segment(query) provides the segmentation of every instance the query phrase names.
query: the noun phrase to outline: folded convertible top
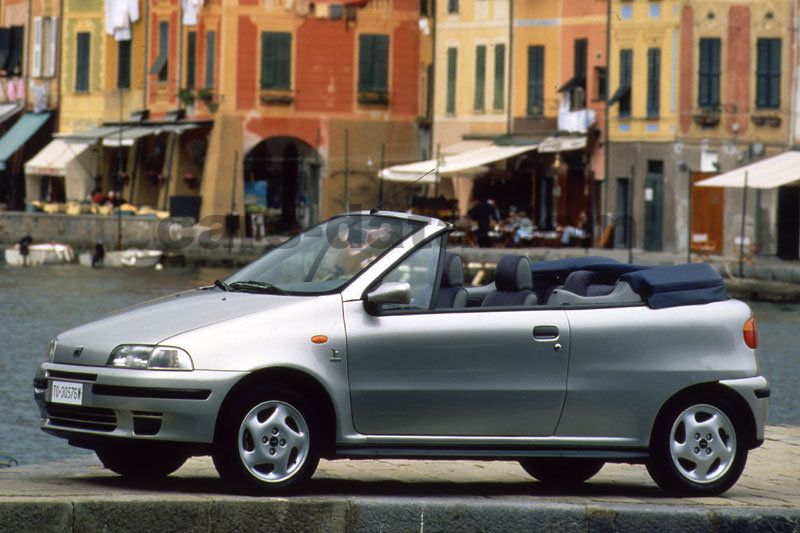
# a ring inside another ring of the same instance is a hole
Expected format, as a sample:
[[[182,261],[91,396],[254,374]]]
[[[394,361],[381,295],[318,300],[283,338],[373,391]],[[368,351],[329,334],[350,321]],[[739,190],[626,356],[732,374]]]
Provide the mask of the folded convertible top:
[[[720,275],[710,265],[702,263],[679,265],[649,268],[624,274],[618,279],[628,282],[631,286],[647,303],[649,307],[656,309],[676,306],[701,304],[730,299]]]

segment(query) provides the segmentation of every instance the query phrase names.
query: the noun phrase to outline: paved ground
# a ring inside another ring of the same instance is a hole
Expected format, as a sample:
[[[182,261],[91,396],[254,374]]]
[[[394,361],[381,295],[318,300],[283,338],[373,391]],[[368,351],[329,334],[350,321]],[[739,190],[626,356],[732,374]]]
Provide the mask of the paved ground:
[[[167,480],[147,483],[127,481],[102,469],[93,456],[52,464],[13,468],[0,471],[0,531],[108,531],[161,530],[224,531],[261,529],[273,531],[490,531],[533,530],[545,527],[563,530],[635,530],[800,531],[800,427],[769,426],[765,445],[751,453],[746,471],[737,485],[721,497],[688,499],[667,498],[655,487],[642,466],[608,465],[584,487],[570,493],[553,493],[531,480],[516,463],[383,460],[323,462],[304,494],[287,498],[250,498],[233,494],[219,481],[209,459],[195,458]]]

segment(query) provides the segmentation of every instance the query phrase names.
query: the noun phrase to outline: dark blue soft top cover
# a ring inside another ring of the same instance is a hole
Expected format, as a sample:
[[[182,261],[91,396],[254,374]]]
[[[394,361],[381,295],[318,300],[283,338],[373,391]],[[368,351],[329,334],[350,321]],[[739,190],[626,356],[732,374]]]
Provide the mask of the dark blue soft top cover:
[[[676,306],[700,304],[726,300],[729,298],[722,279],[716,270],[707,264],[701,263],[649,268],[624,274],[618,279],[628,282],[634,290],[647,301],[649,307],[656,309]]]
[[[647,303],[652,309],[699,304],[725,300],[729,298],[720,275],[711,266],[702,263],[655,267],[623,263],[611,258],[599,256],[584,256],[580,257],[536,262],[531,267],[534,278],[550,278],[563,280],[568,273],[579,270],[588,270],[600,274],[609,284],[616,280],[627,281],[631,286]]]

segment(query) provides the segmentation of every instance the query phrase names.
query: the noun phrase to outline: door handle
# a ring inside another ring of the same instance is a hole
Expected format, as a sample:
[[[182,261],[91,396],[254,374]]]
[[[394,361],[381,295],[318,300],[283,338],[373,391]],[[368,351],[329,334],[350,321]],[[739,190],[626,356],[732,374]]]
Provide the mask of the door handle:
[[[558,327],[554,326],[536,326],[533,330],[533,335],[536,340],[554,340],[558,339],[559,335],[559,331]]]

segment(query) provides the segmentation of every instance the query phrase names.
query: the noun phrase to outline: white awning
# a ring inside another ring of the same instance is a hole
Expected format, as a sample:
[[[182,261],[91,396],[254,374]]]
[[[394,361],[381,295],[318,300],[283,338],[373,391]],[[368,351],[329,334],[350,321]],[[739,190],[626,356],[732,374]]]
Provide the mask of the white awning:
[[[24,167],[26,175],[66,176],[68,164],[74,159],[90,148],[91,144],[84,142],[71,142],[61,139],[55,139],[26,163]]]
[[[747,174],[747,187],[757,189],[772,189],[795,182],[800,181],[800,151],[790,151],[783,153],[695,183],[695,186],[708,187],[718,187],[745,188],[745,174]]]
[[[453,155],[443,155],[439,161],[434,159],[390,167],[379,172],[378,177],[385,180],[403,182],[413,182],[425,174],[430,173],[418,182],[422,184],[436,183],[437,168],[439,176],[473,176],[487,171],[486,165],[513,157],[537,149],[537,144],[518,146],[502,146],[492,145]]]
[[[121,131],[113,132],[105,136],[102,141],[103,146],[110,147],[121,147],[119,146],[129,147],[134,145],[136,141],[143,137],[156,134],[155,128],[149,127],[140,127],[136,127],[128,128]]]
[[[538,151],[541,153],[552,153],[576,150],[584,149],[587,144],[587,140],[586,136],[569,137],[563,136],[565,137],[548,137],[539,144]]]

